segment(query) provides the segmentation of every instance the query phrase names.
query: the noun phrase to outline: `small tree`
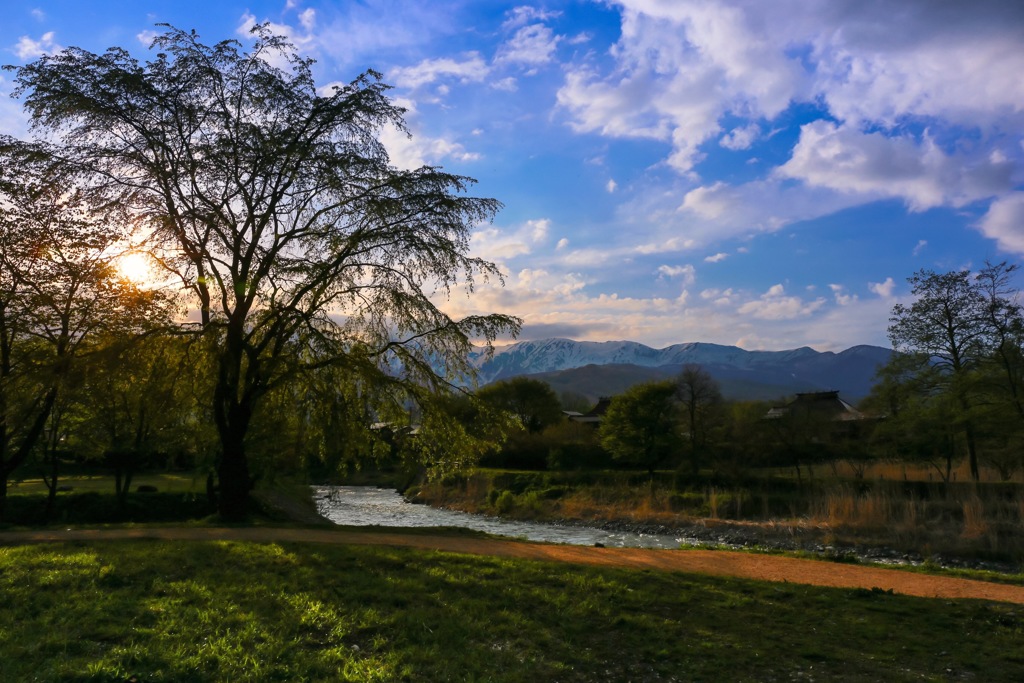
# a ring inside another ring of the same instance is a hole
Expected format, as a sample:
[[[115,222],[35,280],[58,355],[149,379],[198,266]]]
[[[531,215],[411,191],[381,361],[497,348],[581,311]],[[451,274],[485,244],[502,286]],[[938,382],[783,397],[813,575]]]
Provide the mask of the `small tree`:
[[[517,377],[507,380],[499,381],[484,387],[477,392],[477,396],[483,401],[498,409],[504,410],[514,415],[525,430],[532,434],[539,433],[549,426],[558,423],[564,419],[560,402],[556,394],[546,382],[525,377]]]
[[[602,446],[617,460],[646,469],[652,478],[656,468],[676,455],[679,447],[679,408],[676,398],[677,386],[672,380],[636,385],[613,399],[600,425],[599,436]]]
[[[676,380],[677,397],[681,405],[686,431],[684,438],[688,448],[691,472],[696,475],[709,442],[709,437],[713,429],[721,423],[723,398],[717,381],[698,364],[686,364]]]

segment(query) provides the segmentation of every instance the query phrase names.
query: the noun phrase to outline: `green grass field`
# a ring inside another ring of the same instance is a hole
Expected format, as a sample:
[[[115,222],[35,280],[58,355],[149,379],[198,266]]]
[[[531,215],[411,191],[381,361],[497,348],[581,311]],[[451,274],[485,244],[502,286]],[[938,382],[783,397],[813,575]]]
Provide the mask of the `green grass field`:
[[[926,600],[861,590],[835,590],[678,574],[613,570],[373,547],[137,541],[0,548],[0,681],[123,681],[134,675],[141,681],[494,681],[887,680],[1024,681],[1024,610],[1019,606],[966,601]]]

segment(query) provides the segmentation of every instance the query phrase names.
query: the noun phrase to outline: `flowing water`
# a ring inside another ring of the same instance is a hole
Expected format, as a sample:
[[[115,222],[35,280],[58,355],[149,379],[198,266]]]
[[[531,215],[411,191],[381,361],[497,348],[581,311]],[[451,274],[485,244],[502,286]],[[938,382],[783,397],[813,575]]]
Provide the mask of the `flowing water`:
[[[604,530],[595,528],[509,520],[407,503],[396,490],[356,486],[314,486],[314,499],[320,514],[337,524],[351,526],[418,527],[461,527],[497,535],[535,541],[580,545],[602,544],[607,547],[674,548],[700,543],[697,539],[687,537]]]

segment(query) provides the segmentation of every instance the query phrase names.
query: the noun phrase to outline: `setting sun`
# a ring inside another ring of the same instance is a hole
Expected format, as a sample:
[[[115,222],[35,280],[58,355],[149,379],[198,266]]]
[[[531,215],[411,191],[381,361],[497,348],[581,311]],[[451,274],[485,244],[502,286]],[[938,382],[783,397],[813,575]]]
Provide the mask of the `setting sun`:
[[[121,276],[137,284],[140,284],[151,280],[153,276],[152,263],[152,259],[146,254],[134,252],[126,254],[118,259],[117,268]]]

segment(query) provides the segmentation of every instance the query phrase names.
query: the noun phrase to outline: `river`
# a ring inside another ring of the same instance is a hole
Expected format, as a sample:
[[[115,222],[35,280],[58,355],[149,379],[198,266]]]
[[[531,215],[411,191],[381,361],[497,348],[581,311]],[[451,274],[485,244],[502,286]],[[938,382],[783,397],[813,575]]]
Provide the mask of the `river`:
[[[417,527],[461,527],[497,535],[533,541],[592,546],[598,544],[610,547],[673,548],[701,543],[698,539],[679,536],[603,530],[596,528],[510,520],[407,503],[397,491],[360,486],[316,486],[314,490],[314,497],[319,513],[336,524],[348,526]]]

